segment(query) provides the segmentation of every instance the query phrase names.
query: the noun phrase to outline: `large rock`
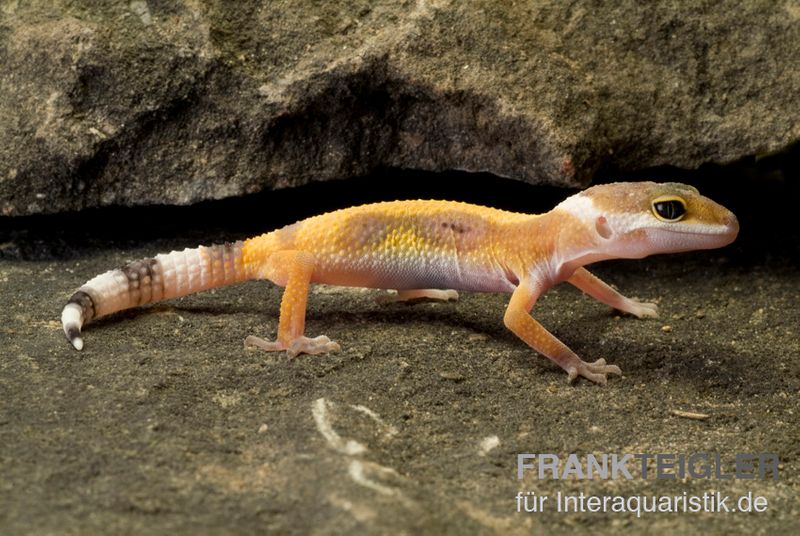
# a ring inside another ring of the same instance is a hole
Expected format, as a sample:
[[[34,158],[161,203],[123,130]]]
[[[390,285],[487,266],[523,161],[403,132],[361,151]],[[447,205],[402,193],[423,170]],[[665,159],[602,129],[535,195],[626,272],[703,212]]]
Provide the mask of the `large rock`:
[[[12,0],[2,3],[0,30],[0,210],[10,216],[112,204],[184,203],[361,174],[385,166],[432,170],[450,169],[483,170],[536,183],[585,185],[600,165],[627,169],[664,164],[692,167],[707,161],[725,162],[745,155],[779,150],[800,138],[800,10],[790,2],[686,3],[626,8],[589,2],[405,1],[291,2],[225,2],[174,0],[93,3],[92,7],[69,1],[23,3]]]

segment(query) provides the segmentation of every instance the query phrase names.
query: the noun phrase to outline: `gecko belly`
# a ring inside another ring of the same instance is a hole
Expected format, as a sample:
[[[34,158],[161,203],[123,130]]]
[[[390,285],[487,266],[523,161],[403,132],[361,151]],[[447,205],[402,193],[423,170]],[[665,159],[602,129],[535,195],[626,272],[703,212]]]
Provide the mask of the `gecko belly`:
[[[410,262],[399,259],[375,259],[367,257],[355,261],[345,262],[323,262],[315,269],[312,282],[344,286],[402,290],[423,289],[449,289],[480,292],[496,292],[511,293],[516,287],[516,279],[500,267],[485,268],[462,263],[447,259],[433,259],[417,258]]]

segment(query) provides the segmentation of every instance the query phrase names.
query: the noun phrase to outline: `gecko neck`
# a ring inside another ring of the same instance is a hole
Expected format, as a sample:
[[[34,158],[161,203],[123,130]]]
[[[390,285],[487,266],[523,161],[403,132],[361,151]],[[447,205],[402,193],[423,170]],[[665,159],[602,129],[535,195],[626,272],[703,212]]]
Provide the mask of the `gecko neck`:
[[[590,229],[579,219],[563,211],[553,210],[544,214],[533,216],[515,224],[514,234],[517,238],[520,267],[518,271],[521,278],[535,271],[553,283],[561,282],[569,278],[576,269],[584,265],[617,257],[606,252],[601,238],[594,229]]]

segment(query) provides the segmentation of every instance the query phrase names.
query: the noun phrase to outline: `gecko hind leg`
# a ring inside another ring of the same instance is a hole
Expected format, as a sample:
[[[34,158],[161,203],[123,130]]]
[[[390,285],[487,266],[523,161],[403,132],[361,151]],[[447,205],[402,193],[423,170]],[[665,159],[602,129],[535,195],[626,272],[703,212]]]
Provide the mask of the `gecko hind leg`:
[[[376,302],[381,305],[398,302],[403,302],[411,304],[429,301],[457,301],[459,297],[457,291],[450,289],[445,290],[435,289],[414,289],[412,290],[399,290],[395,293],[385,291],[376,297]]]
[[[277,341],[269,341],[252,335],[245,338],[245,347],[252,346],[267,351],[286,351],[290,359],[302,353],[315,354],[334,352],[341,350],[341,346],[326,336],[308,337],[304,335],[307,300],[309,287],[315,264],[314,256],[310,253],[301,251],[280,251],[271,255],[265,267],[265,276],[277,284],[285,286],[281,302]]]

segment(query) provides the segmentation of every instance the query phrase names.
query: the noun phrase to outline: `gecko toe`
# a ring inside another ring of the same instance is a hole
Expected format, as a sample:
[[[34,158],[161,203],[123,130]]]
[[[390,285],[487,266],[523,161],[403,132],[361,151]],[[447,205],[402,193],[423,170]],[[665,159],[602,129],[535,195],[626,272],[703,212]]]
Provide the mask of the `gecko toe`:
[[[656,303],[642,302],[635,300],[629,300],[623,312],[627,312],[639,318],[654,318],[658,317],[658,307]]]
[[[646,303],[642,302],[638,304],[640,307],[639,314],[636,316],[642,317],[655,318],[659,316],[658,310],[658,306],[653,303]]]
[[[568,369],[568,382],[571,383],[580,376],[585,378],[595,383],[603,385],[607,384],[607,374],[614,374],[621,375],[621,369],[614,365],[608,365],[605,360],[601,358],[592,363],[588,363],[581,361],[579,364]]]
[[[291,359],[302,353],[311,354],[315,355],[319,354],[337,352],[341,350],[341,346],[337,342],[333,341],[327,336],[322,335],[312,338],[303,336],[296,339],[291,343],[287,349],[287,354]]]
[[[249,348],[254,347],[266,351],[281,351],[287,348],[278,341],[269,341],[262,338],[250,335],[244,341],[245,348]]]
[[[375,302],[380,306],[386,305],[400,301],[402,301],[398,296],[396,292],[385,290],[381,290],[375,297]]]
[[[296,338],[289,346],[277,341],[270,341],[251,335],[246,338],[244,342],[245,348],[254,347],[266,351],[281,351],[286,350],[288,357],[291,359],[302,353],[309,354],[319,354],[341,351],[341,346],[324,335],[312,338],[303,336]]]
[[[459,298],[458,291],[451,289],[442,290],[438,289],[414,289],[416,290],[382,291],[375,299],[379,305],[386,305],[391,303],[402,302],[411,305],[419,303],[432,302],[446,302],[457,301]]]

